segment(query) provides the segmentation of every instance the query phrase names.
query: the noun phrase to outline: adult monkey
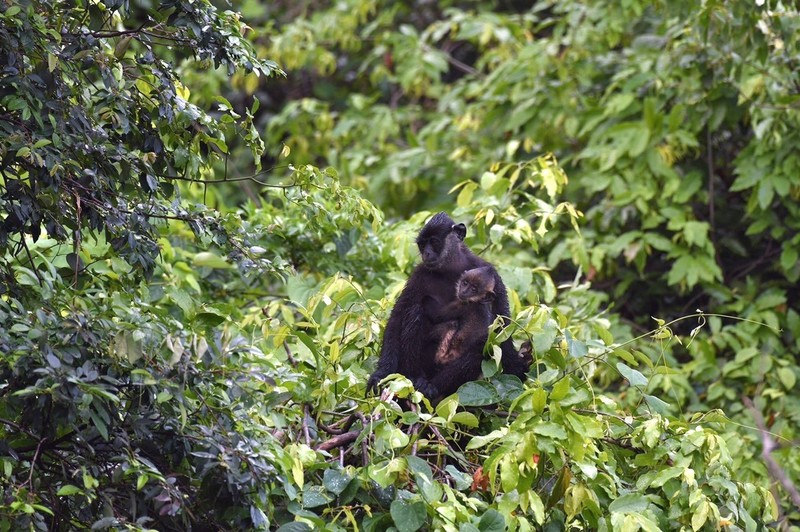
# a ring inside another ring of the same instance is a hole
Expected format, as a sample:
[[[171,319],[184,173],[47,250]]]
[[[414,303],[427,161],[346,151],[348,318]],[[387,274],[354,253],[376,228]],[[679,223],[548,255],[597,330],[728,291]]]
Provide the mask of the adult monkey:
[[[467,231],[464,224],[456,223],[443,211],[430,219],[420,232],[416,241],[423,261],[412,272],[391,313],[385,329],[381,351],[376,369],[368,380],[367,389],[374,389],[381,380],[392,373],[399,373],[409,378],[418,390],[431,400],[460,381],[464,383],[464,372],[471,373],[470,364],[453,363],[438,368],[435,359],[441,339],[428,311],[424,308],[423,301],[427,300],[426,306],[432,301],[443,308],[457,298],[455,294],[457,281],[466,270],[488,267],[495,278],[494,299],[491,309],[494,316],[509,316],[509,306],[506,288],[496,270],[487,262],[473,254],[463,242]],[[524,378],[526,362],[514,348],[511,338],[501,343],[503,371]],[[474,362],[476,356],[483,357],[481,352],[468,361]]]

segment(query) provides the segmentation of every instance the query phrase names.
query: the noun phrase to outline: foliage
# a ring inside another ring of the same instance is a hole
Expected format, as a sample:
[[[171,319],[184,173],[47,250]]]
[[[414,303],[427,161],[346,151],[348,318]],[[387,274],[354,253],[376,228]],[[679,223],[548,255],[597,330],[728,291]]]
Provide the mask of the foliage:
[[[70,3],[59,1],[30,0],[3,7],[0,35],[4,73],[0,89],[2,191],[0,206],[5,214],[0,230],[0,252],[27,253],[26,236],[35,242],[43,232],[61,242],[86,228],[103,232],[115,253],[146,272],[152,271],[158,248],[152,217],[169,217],[177,180],[198,178],[227,153],[226,136],[238,133],[258,157],[264,145],[253,128],[251,110],[243,120],[220,98],[216,116],[188,101],[191,93],[172,64],[191,55],[207,67],[244,68],[268,76],[280,71],[274,63],[258,59],[241,35],[245,27],[234,12],[219,12],[210,2],[164,2],[156,9],[130,7],[127,2]],[[8,271],[2,286],[11,285]]]
[[[557,2],[431,2],[241,3],[248,22],[207,2],[145,4],[32,1],[3,6],[0,167],[0,252],[4,291],[0,298],[0,530],[102,529],[453,530],[615,530],[788,528],[799,515],[763,459],[773,458],[790,483],[800,484],[800,464],[791,444],[797,437],[798,337],[795,176],[797,12],[781,4]],[[492,332],[482,378],[432,406],[401,376],[390,377],[380,398],[363,394],[392,304],[418,257],[413,238],[432,210],[442,208],[469,225],[468,245],[496,265],[509,289],[512,325]],[[510,335],[535,361],[525,382],[498,372],[497,345]]]
[[[679,318],[699,309],[746,319],[707,318],[691,342],[679,343],[672,336],[642,350],[661,369],[649,382],[650,390],[669,402],[673,414],[719,408],[745,428],[725,427],[736,440],[741,473],[751,481],[765,476],[759,449],[763,441],[742,398],[752,398],[780,445],[775,454],[796,486],[800,481],[800,467],[793,457],[798,431],[797,396],[798,307],[797,207],[798,55],[797,6],[771,1],[731,5],[721,2],[538,2],[532,9],[515,2],[469,2],[428,4],[406,2],[387,9],[370,2],[355,0],[286,21],[266,49],[288,68],[289,80],[301,76],[312,81],[269,122],[268,137],[292,147],[290,160],[337,165],[342,176],[391,213],[404,216],[423,205],[433,209],[448,203],[440,195],[469,176],[480,176],[499,161],[518,166],[540,152],[554,152],[571,181],[556,203],[566,199],[585,215],[578,234],[561,225],[541,236],[538,258],[506,235],[479,228],[481,243],[504,249],[500,267],[532,263],[551,269],[557,285],[580,279],[605,294],[614,312],[641,331],[652,328],[651,316]],[[293,45],[300,29],[312,38],[301,48]],[[696,324],[678,322],[677,332],[687,336]],[[464,191],[458,205],[470,204],[469,191]],[[784,509],[797,519],[797,509],[790,505]]]

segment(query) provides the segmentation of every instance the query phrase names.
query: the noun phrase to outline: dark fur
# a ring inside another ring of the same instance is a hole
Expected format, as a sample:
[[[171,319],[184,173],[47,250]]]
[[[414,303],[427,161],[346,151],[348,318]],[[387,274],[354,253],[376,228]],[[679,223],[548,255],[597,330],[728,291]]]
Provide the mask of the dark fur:
[[[442,336],[423,306],[423,301],[435,315],[437,306],[441,309],[456,299],[456,284],[464,271],[484,267],[494,278],[495,297],[491,307],[492,321],[496,315],[508,316],[509,308],[506,288],[496,271],[489,263],[474,255],[463,243],[466,232],[464,224],[456,224],[446,213],[439,213],[429,220],[416,237],[422,260],[411,274],[391,313],[385,329],[381,351],[376,369],[368,381],[368,389],[374,389],[380,380],[393,373],[400,373],[411,379],[419,391],[431,399],[456,390],[459,384],[475,378],[479,375],[482,356],[471,356],[440,367],[436,364],[435,357]],[[527,367],[514,348],[509,338],[501,344],[503,371],[523,378]]]
[[[431,299],[426,299],[424,306],[426,313],[433,323],[437,324],[434,329],[441,338],[435,356],[435,362],[440,368],[448,364],[466,357],[481,354],[488,337],[488,329],[495,319],[491,308],[494,298],[495,279],[490,268],[483,267],[466,271],[459,279],[456,286],[456,300],[443,307],[433,304]],[[456,388],[464,383],[452,383]],[[477,375],[468,380],[474,380]]]

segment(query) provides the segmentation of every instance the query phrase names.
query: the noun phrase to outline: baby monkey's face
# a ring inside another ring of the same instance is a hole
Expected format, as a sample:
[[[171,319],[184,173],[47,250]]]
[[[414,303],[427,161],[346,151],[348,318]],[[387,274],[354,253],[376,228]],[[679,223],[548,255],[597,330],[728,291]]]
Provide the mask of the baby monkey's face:
[[[494,282],[494,277],[489,269],[485,268],[476,268],[465,272],[459,279],[456,289],[457,298],[463,302],[475,303],[488,301],[493,296]]]

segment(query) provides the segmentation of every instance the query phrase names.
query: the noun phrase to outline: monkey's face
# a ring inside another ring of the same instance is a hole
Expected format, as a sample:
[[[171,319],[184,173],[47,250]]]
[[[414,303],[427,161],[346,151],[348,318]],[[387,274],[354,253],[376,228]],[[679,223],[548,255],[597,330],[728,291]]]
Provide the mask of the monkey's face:
[[[460,257],[461,245],[466,233],[466,227],[462,224],[455,224],[445,213],[439,213],[426,224],[420,232],[417,238],[417,243],[423,263],[426,267],[436,270],[444,268],[456,258]]]
[[[494,276],[482,268],[474,269],[464,273],[459,280],[456,287],[456,297],[463,302],[470,303],[482,303],[492,301],[494,294],[493,290],[494,286]]]

